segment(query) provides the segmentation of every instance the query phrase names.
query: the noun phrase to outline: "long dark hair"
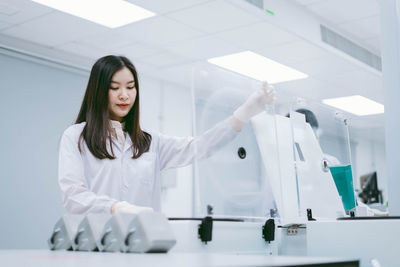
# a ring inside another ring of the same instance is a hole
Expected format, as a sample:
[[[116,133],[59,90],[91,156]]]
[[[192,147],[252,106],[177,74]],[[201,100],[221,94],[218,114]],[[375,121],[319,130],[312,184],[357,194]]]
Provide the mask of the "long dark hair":
[[[135,67],[126,57],[110,55],[98,59],[92,68],[85,94],[78,116],[75,123],[87,122],[80,136],[78,144],[79,149],[81,152],[81,142],[82,138],[86,143],[91,153],[98,159],[115,159],[112,147],[109,118],[108,93],[110,87],[112,76],[118,71],[125,67],[130,70],[134,78],[135,85],[137,92],[136,98],[133,106],[127,115],[122,119],[125,123],[125,130],[130,137],[133,143],[132,148],[133,154],[132,158],[139,158],[143,153],[148,151],[152,139],[151,135],[141,130],[140,126],[139,115],[140,108],[139,103],[139,87],[138,76]],[[111,154],[107,151],[107,140],[110,144]]]

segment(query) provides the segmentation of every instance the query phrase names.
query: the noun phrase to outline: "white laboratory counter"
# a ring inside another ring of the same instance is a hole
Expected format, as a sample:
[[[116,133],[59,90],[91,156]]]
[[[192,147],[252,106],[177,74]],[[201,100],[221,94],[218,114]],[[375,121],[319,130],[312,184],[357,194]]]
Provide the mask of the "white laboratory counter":
[[[64,251],[36,250],[0,250],[0,262],[2,266],[13,267],[67,267],[94,266],[98,267],[107,266],[116,266],[120,267],[129,266],[152,266],[172,266],[176,267],[183,266],[266,266],[329,266],[354,267],[358,266],[358,260],[354,259],[341,259],[314,257],[300,257],[260,255],[219,253],[180,253],[146,254],[120,253],[86,252]]]

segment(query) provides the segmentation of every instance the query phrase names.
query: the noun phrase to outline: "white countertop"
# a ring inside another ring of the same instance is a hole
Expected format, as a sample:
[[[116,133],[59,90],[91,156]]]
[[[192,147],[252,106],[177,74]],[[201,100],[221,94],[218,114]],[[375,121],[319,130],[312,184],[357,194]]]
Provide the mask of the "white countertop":
[[[338,266],[346,267],[359,266],[354,264],[345,264],[345,262],[357,261],[354,259],[341,259],[309,257],[271,256],[266,255],[254,254],[201,253],[171,253],[149,254],[117,253],[91,252],[60,251],[40,250],[0,250],[0,262],[2,266],[31,267],[65,267],[94,266],[98,267],[107,266],[130,267],[135,266],[175,266],[173,267],[182,266],[303,266],[327,263],[341,263]],[[336,265],[328,265],[332,267]]]

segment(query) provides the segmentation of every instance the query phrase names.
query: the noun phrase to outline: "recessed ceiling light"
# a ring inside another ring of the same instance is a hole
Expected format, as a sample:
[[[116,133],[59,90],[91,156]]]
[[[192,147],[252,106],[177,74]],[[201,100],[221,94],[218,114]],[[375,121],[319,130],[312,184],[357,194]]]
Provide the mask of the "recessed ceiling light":
[[[42,4],[47,6],[90,21],[112,28],[118,27],[137,21],[154,16],[154,13],[135,5],[122,0],[31,0],[37,3]]]
[[[378,114],[384,113],[384,105],[381,104],[369,99],[359,95],[353,95],[355,96],[342,97],[338,98],[324,99],[322,102],[328,105],[348,112],[360,116]]]
[[[308,75],[289,67],[250,51],[246,51],[242,52],[219,57],[208,59],[208,62],[232,71],[252,78],[261,81],[267,81],[270,83],[277,83],[294,80],[307,78]]]

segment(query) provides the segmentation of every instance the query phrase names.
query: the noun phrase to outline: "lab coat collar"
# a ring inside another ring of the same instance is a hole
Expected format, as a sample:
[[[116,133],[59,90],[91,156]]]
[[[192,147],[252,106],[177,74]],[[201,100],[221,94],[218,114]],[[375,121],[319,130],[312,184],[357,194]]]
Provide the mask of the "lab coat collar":
[[[119,143],[115,137],[113,136],[111,136],[111,139],[113,144],[113,148],[115,148],[115,147],[124,153],[126,151],[132,147],[132,142],[130,137],[128,133],[126,133],[126,136],[123,150],[121,150],[121,147]]]
[[[132,141],[130,137],[129,133],[126,133],[126,137],[124,147],[124,152],[128,150],[129,149],[131,149],[132,145]]]
[[[122,122],[122,123],[118,121],[114,120],[110,120],[110,126],[113,128],[122,128],[123,131],[125,127],[125,122]]]
[[[121,146],[117,139],[112,135],[111,134],[111,139],[113,143],[113,147],[117,147],[120,151],[124,152],[131,147],[132,143],[128,133],[126,131],[125,133],[125,139],[123,149],[121,149]],[[125,122],[121,122],[113,120],[109,120],[110,122],[110,127],[114,129],[118,128],[123,130],[124,132],[125,126]]]

